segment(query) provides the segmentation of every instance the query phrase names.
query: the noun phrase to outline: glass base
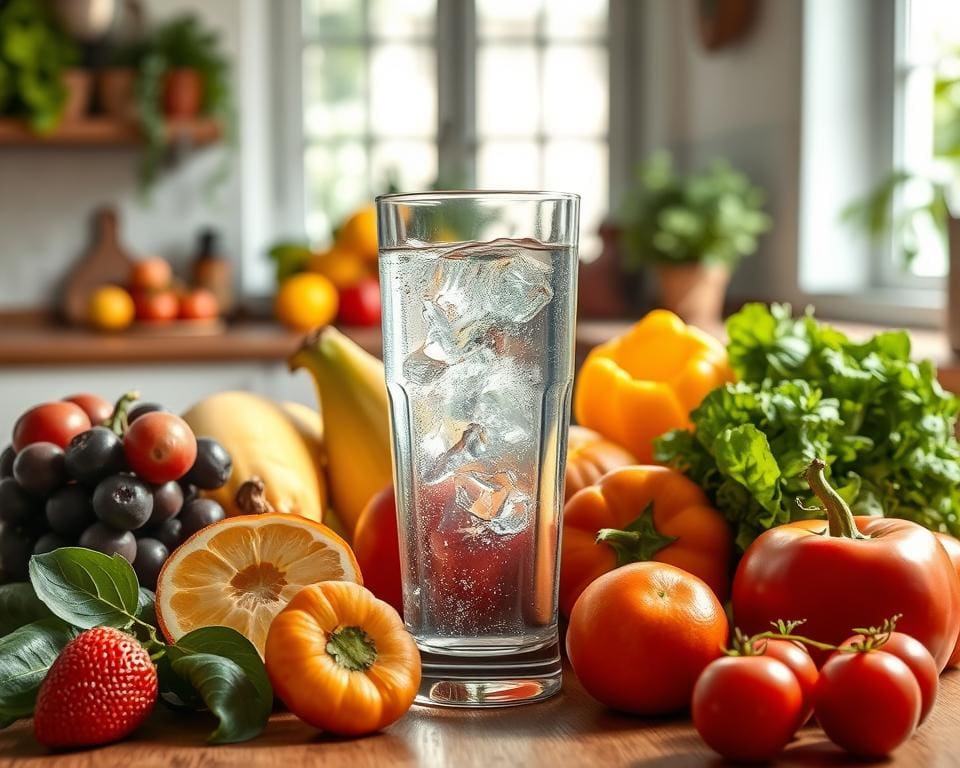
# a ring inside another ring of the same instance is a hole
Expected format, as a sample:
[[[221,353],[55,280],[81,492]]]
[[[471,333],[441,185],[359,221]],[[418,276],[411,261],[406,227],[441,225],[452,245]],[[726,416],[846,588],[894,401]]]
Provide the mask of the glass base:
[[[483,708],[515,706],[543,701],[559,692],[562,685],[562,666],[557,641],[531,651],[486,657],[440,654],[422,649],[422,679],[415,703],[426,706]]]

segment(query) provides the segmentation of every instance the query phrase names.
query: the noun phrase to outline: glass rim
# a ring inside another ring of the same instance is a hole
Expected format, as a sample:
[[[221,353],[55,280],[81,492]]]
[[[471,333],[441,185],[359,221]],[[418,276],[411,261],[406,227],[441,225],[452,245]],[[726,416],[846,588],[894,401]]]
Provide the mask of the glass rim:
[[[375,203],[410,204],[433,202],[438,202],[446,200],[481,200],[518,201],[535,202],[540,201],[577,202],[581,199],[579,193],[536,190],[517,190],[453,189],[451,190],[435,190],[415,192],[391,193],[376,196]]]

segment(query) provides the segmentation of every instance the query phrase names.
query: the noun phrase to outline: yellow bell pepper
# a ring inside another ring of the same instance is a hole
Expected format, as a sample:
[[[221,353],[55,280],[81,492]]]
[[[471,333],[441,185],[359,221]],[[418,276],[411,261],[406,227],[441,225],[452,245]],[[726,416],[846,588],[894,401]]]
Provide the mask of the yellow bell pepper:
[[[695,327],[687,325],[673,313],[665,310],[653,310],[631,327],[626,333],[594,348],[589,354],[580,371],[574,398],[574,415],[579,424],[593,429],[633,452],[641,465],[653,462],[653,440],[671,429],[691,427],[689,415],[710,391],[733,378],[724,347],[718,340]]]

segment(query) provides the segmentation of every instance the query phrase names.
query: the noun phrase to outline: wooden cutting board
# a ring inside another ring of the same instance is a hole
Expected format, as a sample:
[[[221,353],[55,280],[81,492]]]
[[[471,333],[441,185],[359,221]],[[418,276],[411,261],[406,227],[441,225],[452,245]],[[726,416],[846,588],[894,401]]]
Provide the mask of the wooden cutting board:
[[[93,291],[104,284],[111,283],[123,286],[127,284],[134,259],[120,243],[119,234],[119,218],[115,209],[107,207],[94,213],[92,244],[69,274],[64,285],[61,306],[63,316],[71,325],[85,324],[89,298]]]

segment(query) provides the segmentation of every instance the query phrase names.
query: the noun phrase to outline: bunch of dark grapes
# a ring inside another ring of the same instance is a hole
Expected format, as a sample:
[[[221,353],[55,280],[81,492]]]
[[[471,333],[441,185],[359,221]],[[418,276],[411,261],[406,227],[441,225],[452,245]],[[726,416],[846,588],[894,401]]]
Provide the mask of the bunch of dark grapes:
[[[219,488],[228,481],[232,467],[231,457],[220,444],[209,438],[196,438],[185,421],[152,402],[135,405],[122,399],[115,408],[95,395],[81,395],[58,402],[36,406],[22,415],[14,428],[12,444],[0,453],[0,583],[27,579],[29,557],[69,546],[81,546],[111,555],[119,554],[132,564],[142,585],[153,589],[167,556],[188,537],[225,516],[223,508],[214,501],[200,497],[200,491]]]

